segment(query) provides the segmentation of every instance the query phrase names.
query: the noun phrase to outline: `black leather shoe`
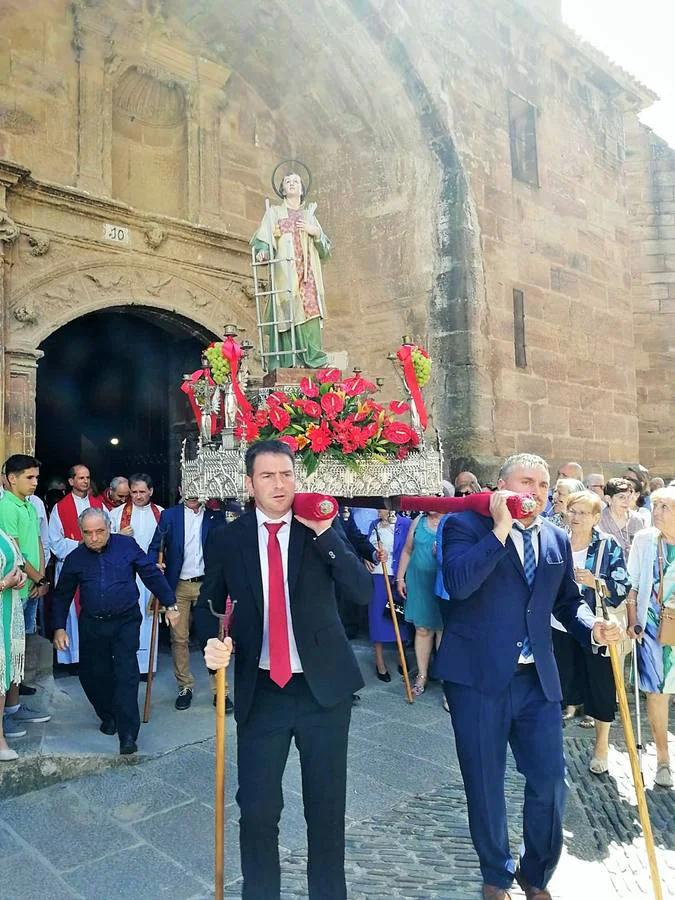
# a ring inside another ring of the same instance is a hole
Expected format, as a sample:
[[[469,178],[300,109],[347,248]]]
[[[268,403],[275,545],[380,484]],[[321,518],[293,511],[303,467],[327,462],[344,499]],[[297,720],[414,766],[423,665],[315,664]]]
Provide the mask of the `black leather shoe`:
[[[37,689],[29,686],[23,683],[21,683],[19,687],[19,694],[22,696],[31,696],[37,693]]]
[[[102,720],[101,724],[99,728],[100,732],[106,735],[114,735],[117,730],[116,724],[114,719],[110,718],[105,718],[107,719]]]
[[[234,705],[230,698],[226,694],[225,705],[225,711],[226,715],[232,714],[234,710]],[[217,699],[215,695],[213,698],[213,706],[216,707],[217,705]]]
[[[138,748],[136,742],[130,738],[120,739],[120,755],[130,755],[136,753]]]
[[[376,669],[376,675],[379,680],[386,683],[391,683],[391,677],[388,671],[381,673]]]
[[[189,708],[192,702],[193,694],[192,690],[189,688],[182,688],[178,695],[175,702],[175,708],[178,710],[184,710]]]
[[[360,695],[358,694],[352,694],[352,704],[353,706],[359,703],[361,699]]]

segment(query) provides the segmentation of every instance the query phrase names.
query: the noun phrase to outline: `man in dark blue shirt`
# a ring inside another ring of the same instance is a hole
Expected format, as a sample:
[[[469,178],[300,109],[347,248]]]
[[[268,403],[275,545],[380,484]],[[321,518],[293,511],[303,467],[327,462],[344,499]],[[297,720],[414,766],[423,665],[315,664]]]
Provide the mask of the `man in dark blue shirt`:
[[[179,619],[174,594],[160,570],[131,537],[111,533],[109,515],[102,508],[89,508],[78,516],[83,542],[66,557],[52,601],[52,621],[54,628],[54,645],[58,651],[69,647],[65,626],[74,593],[79,590],[79,629],[80,651],[79,676],[84,691],[101,720],[100,730],[105,734],[119,733],[121,755],[134,754],[140,723],[138,704],[138,688],[140,677],[137,656],[141,616],[136,574],[167,610],[167,618],[172,626]]]

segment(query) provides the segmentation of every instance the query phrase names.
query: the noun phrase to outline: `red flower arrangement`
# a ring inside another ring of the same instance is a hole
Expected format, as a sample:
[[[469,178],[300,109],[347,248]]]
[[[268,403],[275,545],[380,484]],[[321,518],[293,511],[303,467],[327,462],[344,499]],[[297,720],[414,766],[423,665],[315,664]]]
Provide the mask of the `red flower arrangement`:
[[[269,395],[265,403],[256,410],[238,412],[235,436],[249,443],[259,440],[276,439],[283,441],[300,457],[309,475],[315,470],[323,456],[335,458],[355,467],[365,458],[374,458],[384,462],[389,455],[402,459],[420,443],[419,435],[406,423],[397,418],[409,410],[408,404],[393,400],[386,408],[369,396],[376,391],[376,386],[359,375],[343,380],[338,369],[324,369],[311,378],[303,378],[299,388],[287,393],[276,391]]]

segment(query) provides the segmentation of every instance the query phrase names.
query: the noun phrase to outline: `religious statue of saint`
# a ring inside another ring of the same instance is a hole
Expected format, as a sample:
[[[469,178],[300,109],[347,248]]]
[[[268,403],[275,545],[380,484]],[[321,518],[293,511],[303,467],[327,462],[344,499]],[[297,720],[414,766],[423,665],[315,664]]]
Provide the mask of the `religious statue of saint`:
[[[257,263],[273,259],[279,260],[273,266],[275,298],[269,297],[264,314],[266,322],[272,323],[266,328],[270,351],[278,351],[268,358],[267,370],[297,366],[312,368],[327,367],[327,357],[322,348],[322,330],[325,306],[321,262],[330,256],[330,243],[315,215],[316,203],[304,204],[305,190],[301,177],[293,172],[284,177],[278,191],[282,199],[282,204],[269,207],[251,241]],[[291,353],[292,344],[291,329],[294,329],[296,347],[298,351],[294,360]]]

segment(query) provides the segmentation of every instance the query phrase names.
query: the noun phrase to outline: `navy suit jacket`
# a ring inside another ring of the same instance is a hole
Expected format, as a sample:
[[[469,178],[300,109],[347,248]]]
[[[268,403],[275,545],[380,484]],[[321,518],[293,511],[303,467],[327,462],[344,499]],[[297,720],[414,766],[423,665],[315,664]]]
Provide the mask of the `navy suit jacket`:
[[[542,519],[538,562],[534,585],[530,591],[517,550],[510,537],[504,546],[494,534],[492,519],[470,512],[449,516],[443,534],[443,576],[448,595],[443,636],[435,664],[435,675],[441,679],[473,687],[483,693],[495,695],[503,691],[515,673],[524,638],[528,635],[543,692],[549,701],[562,701],[559,677],[553,653],[550,617],[552,613],[581,644],[590,645],[594,615],[583,601],[575,581],[571,546],[565,531]]]
[[[161,538],[164,537],[165,563],[164,575],[170,586],[175,591],[183,564],[185,539],[184,504],[180,504],[162,511],[156,530],[148,550],[148,554],[153,561],[157,562]],[[202,549],[204,550],[210,529],[225,523],[225,518],[222,512],[209,510],[205,508],[203,516],[201,533]]]
[[[318,704],[327,708],[347,699],[364,685],[358,664],[338,615],[335,594],[336,586],[352,603],[367,604],[372,594],[372,577],[344,539],[333,526],[317,537],[312,530],[292,519],[288,553],[288,582],[293,630],[305,679]],[[235,603],[233,623],[235,678],[235,718],[241,724],[248,717],[254,698],[263,634],[263,596],[256,514],[251,510],[229,525],[213,530],[207,546],[206,569],[198,603],[193,612],[196,631],[202,644],[215,633],[218,624],[207,606],[210,599],[215,610],[222,612],[228,594]]]

